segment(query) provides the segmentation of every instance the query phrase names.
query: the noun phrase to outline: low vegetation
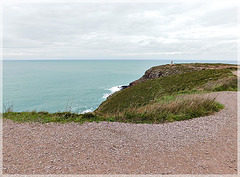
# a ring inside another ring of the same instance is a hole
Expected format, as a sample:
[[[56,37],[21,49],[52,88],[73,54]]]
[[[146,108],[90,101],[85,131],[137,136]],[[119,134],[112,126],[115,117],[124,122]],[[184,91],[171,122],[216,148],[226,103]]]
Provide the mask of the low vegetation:
[[[224,107],[220,104],[214,101],[214,99],[206,98],[193,98],[183,99],[178,98],[173,101],[167,102],[162,102],[151,104],[149,104],[145,106],[137,108],[131,108],[127,109],[123,112],[118,114],[119,115],[114,114],[114,120],[120,121],[121,122],[144,123],[163,123],[191,119],[197,117],[213,114],[211,113],[218,111]]]
[[[178,98],[173,101],[165,101],[158,104],[153,104],[138,108],[132,108],[128,109],[121,113],[107,116],[102,116],[92,113],[79,114],[68,112],[51,113],[45,112],[34,112],[36,111],[28,112],[8,112],[4,113],[4,118],[12,120],[18,122],[34,122],[47,123],[51,122],[64,123],[73,122],[78,123],[91,122],[95,122],[104,121],[113,122],[138,123],[163,123],[168,122],[179,121],[207,115],[211,114],[223,108],[223,105],[220,104],[209,98],[196,98],[192,97],[187,99]]]
[[[174,74],[167,76],[147,80],[115,93],[100,105],[99,108],[92,113],[80,114],[68,112],[51,113],[45,112],[13,112],[12,107],[6,111],[3,115],[4,118],[20,122],[38,122],[42,123],[55,122],[63,123],[72,122],[82,123],[87,122],[112,121],[136,123],[161,123],[185,120],[197,117],[209,115],[223,108],[223,105],[216,102],[214,98],[207,98],[202,95],[196,97],[196,94],[218,91],[237,91],[237,78],[231,71],[237,69],[228,65],[214,64],[195,64],[200,69],[186,69],[186,64],[174,66],[179,70],[181,69],[190,71],[188,71],[178,74]],[[194,67],[194,63],[188,66]],[[201,67],[209,67],[205,69]]]
[[[114,114],[117,112],[123,112],[130,108],[138,108],[149,104],[156,103],[160,100],[167,96],[176,96],[182,94],[192,94],[204,92],[218,91],[221,87],[221,91],[226,90],[237,90],[237,76],[233,75],[230,69],[213,69],[209,70],[205,70],[195,71],[163,77],[158,78],[145,81],[136,85],[123,90],[114,94],[108,99],[100,105],[96,112],[105,115]],[[219,82],[220,79],[224,80],[224,82]]]
[[[68,112],[48,113],[50,112],[39,112],[33,111],[31,112],[9,112],[3,113],[3,117],[7,119],[10,119],[17,122],[38,122],[43,123],[56,122],[61,123],[76,122],[80,123],[89,122],[110,121],[110,119],[109,118],[97,116],[91,113],[81,114],[74,113]]]
[[[228,64],[214,63],[191,63],[187,64],[182,64],[166,65],[162,65],[153,67],[147,70],[143,76],[139,79],[130,83],[130,86],[133,86],[150,79],[155,79],[161,77],[171,76],[172,75],[185,73],[195,71],[205,70],[212,69],[224,69],[228,68],[232,70],[236,70],[237,69],[237,65]]]

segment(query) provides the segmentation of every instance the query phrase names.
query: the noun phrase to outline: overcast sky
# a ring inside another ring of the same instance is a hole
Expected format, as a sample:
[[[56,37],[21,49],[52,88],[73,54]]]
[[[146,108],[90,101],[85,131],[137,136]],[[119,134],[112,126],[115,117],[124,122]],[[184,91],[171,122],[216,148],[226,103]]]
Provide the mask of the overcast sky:
[[[226,1],[213,1],[215,2],[201,3],[12,3],[3,5],[3,58],[6,59],[198,59],[233,60],[237,59],[237,8],[236,4]]]

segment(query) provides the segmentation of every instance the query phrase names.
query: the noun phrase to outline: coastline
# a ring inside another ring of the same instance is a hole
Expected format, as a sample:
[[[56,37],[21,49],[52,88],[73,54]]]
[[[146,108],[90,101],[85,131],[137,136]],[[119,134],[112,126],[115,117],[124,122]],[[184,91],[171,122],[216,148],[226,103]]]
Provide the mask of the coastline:
[[[133,124],[113,122],[87,123],[81,125],[73,123],[65,124],[59,124],[51,123],[47,124],[33,123],[15,123],[10,120],[3,120],[3,137],[4,141],[3,148],[3,170],[4,174],[107,174],[236,174],[237,162],[237,92],[216,92],[210,94],[227,107],[214,115],[192,119],[187,121],[174,122],[165,124]]]
[[[207,116],[202,116],[187,120],[161,123],[157,124],[153,122],[149,123],[143,122],[139,124],[136,122],[121,122],[102,121],[107,119],[98,119],[94,122],[82,122],[83,124],[71,122],[64,123],[48,122],[43,123],[37,122],[17,122],[7,119],[3,119],[3,173],[6,174],[113,174],[237,174],[237,95],[240,91],[226,91],[216,92],[208,93],[201,92],[198,96],[202,99],[206,97],[215,100],[225,106],[224,109]],[[239,70],[224,70],[196,71],[198,77],[210,78],[211,85],[217,73],[217,80],[222,73],[224,80],[220,77],[220,83],[237,78],[233,74],[239,76]],[[94,120],[94,114],[87,113],[82,115],[83,121],[89,119]],[[180,76],[190,77],[195,76],[194,72],[184,73]],[[65,112],[63,118],[68,120],[73,114]],[[178,78],[178,76],[171,76],[164,78],[167,80]],[[128,88],[122,90],[126,93],[129,89],[138,88],[135,86]],[[185,92],[182,96],[191,96],[195,94],[189,95]],[[46,111],[40,114],[50,115]],[[122,91],[115,92],[114,97]],[[231,87],[220,87],[220,88],[231,89]],[[213,84],[214,88],[219,88],[219,86]],[[175,100],[170,97],[170,102]],[[150,84],[154,79],[148,81]],[[206,73],[211,74],[205,76]],[[113,99],[110,95],[109,99]]]

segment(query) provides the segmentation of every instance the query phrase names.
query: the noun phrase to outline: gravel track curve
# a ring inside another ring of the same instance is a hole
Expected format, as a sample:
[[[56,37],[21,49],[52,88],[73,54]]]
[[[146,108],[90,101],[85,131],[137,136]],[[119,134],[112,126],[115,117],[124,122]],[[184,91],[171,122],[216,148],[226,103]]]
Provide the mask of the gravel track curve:
[[[86,123],[81,125],[76,123],[62,124],[50,123],[46,124],[34,123],[15,123],[10,120],[3,120],[3,173],[6,174],[237,174],[237,92],[232,92],[228,91],[211,93],[209,95],[216,98],[217,101],[225,105],[224,109],[210,116],[202,117],[189,120],[163,124],[135,124],[114,122]]]

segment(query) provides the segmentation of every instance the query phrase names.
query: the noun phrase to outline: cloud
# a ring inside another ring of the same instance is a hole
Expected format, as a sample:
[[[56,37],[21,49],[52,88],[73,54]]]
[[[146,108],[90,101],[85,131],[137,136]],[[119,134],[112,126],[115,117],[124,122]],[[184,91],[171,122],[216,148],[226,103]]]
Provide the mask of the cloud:
[[[173,58],[190,59],[237,59],[237,8],[233,3],[215,2],[203,3],[36,3],[12,3],[3,5],[3,35],[4,59],[112,59],[169,59]]]

